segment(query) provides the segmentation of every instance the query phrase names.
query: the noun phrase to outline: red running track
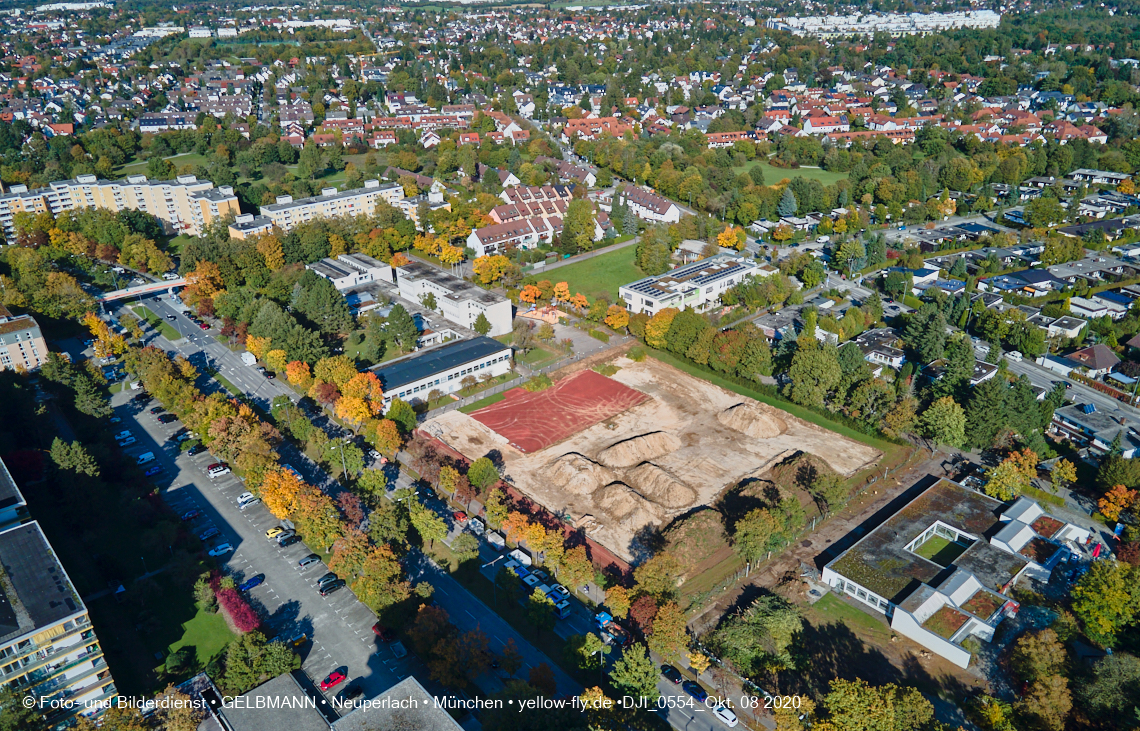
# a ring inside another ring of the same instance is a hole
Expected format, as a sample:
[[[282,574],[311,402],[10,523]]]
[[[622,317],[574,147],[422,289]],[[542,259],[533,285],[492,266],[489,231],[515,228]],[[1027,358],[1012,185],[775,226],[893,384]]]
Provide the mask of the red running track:
[[[647,395],[589,369],[557,382],[547,389],[533,393],[518,387],[506,392],[504,400],[472,413],[472,417],[505,438],[514,446],[524,453],[539,451],[593,425],[620,413],[647,399]]]

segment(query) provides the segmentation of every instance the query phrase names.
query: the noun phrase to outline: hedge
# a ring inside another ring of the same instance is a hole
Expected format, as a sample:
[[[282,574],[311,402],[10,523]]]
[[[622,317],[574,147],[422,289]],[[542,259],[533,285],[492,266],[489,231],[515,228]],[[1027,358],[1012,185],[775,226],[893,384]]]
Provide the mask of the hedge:
[[[588,335],[596,339],[606,343],[610,342],[610,338],[609,334],[603,331],[595,329],[588,330]]]

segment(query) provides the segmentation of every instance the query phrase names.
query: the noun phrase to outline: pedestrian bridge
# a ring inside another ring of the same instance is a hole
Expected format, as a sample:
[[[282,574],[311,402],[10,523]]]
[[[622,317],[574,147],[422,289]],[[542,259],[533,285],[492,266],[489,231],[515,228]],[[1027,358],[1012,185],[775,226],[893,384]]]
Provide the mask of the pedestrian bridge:
[[[126,288],[106,293],[96,299],[101,302],[108,302],[138,296],[148,295],[157,293],[186,285],[186,278],[177,278],[179,279],[144,284]]]

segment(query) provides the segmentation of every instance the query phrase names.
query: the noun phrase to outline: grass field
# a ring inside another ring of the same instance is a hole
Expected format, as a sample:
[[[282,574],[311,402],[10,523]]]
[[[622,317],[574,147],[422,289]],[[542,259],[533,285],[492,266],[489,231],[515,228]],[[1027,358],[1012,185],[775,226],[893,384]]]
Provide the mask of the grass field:
[[[561,355],[555,352],[542,347],[537,347],[522,355],[516,357],[516,360],[534,369],[541,368],[557,360]]]
[[[164,158],[169,161],[179,170],[184,166],[189,165],[193,166],[198,165],[205,167],[209,163],[210,157],[193,153],[182,153]],[[145,174],[147,166],[147,160],[137,160],[132,162],[125,164],[116,169],[115,173],[120,176],[136,174]]]
[[[220,612],[215,614],[200,609],[193,619],[182,624],[183,636],[167,648],[171,653],[183,647],[194,647],[200,668],[204,668],[211,659],[225,648],[228,643],[235,638]]]
[[[644,277],[644,273],[634,264],[637,246],[628,246],[622,249],[604,254],[587,260],[566,266],[538,275],[553,282],[567,281],[571,293],[581,292],[591,300],[603,295],[613,302],[617,302],[619,287]]]
[[[804,612],[805,616],[815,625],[841,621],[859,635],[880,642],[889,642],[891,633],[890,629],[886,624],[867,613],[848,604],[832,593],[828,593]]]
[[[156,314],[144,306],[138,306],[130,309],[139,317],[147,321],[153,327],[159,330],[162,335],[172,342],[175,342],[182,339],[182,335],[164,320]]]
[[[484,398],[472,403],[459,409],[460,412],[468,414],[490,405],[496,403],[505,399],[505,392],[500,392]]]
[[[948,566],[964,552],[967,547],[957,543],[952,542],[941,536],[935,535],[916,548],[915,553],[942,566]]]
[[[788,169],[776,168],[767,163],[767,161],[755,160],[733,168],[733,172],[738,175],[758,166],[762,169],[766,185],[773,185],[785,178],[803,177],[808,179],[817,180],[826,185],[830,185],[847,178],[849,173],[840,173],[827,171],[820,168],[806,167],[795,169]]]

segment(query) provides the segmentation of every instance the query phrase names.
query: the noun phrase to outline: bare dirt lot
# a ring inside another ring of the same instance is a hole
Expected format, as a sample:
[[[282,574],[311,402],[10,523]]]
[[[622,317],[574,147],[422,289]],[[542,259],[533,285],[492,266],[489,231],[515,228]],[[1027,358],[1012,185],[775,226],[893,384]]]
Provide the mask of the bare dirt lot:
[[[638,363],[622,356],[614,362],[620,369],[612,378],[651,397],[616,416],[586,427],[560,442],[527,455],[517,449],[503,437],[467,415],[453,410],[427,422],[423,428],[472,460],[496,450],[501,454],[506,473],[519,490],[554,512],[563,512],[592,537],[628,561],[636,553],[635,536],[644,526],[658,526],[695,506],[711,504],[722,491],[746,478],[762,476],[770,466],[801,450],[825,460],[835,471],[847,476],[874,463],[882,456],[878,450],[799,419],[783,411],[733,393],[650,358]]]

